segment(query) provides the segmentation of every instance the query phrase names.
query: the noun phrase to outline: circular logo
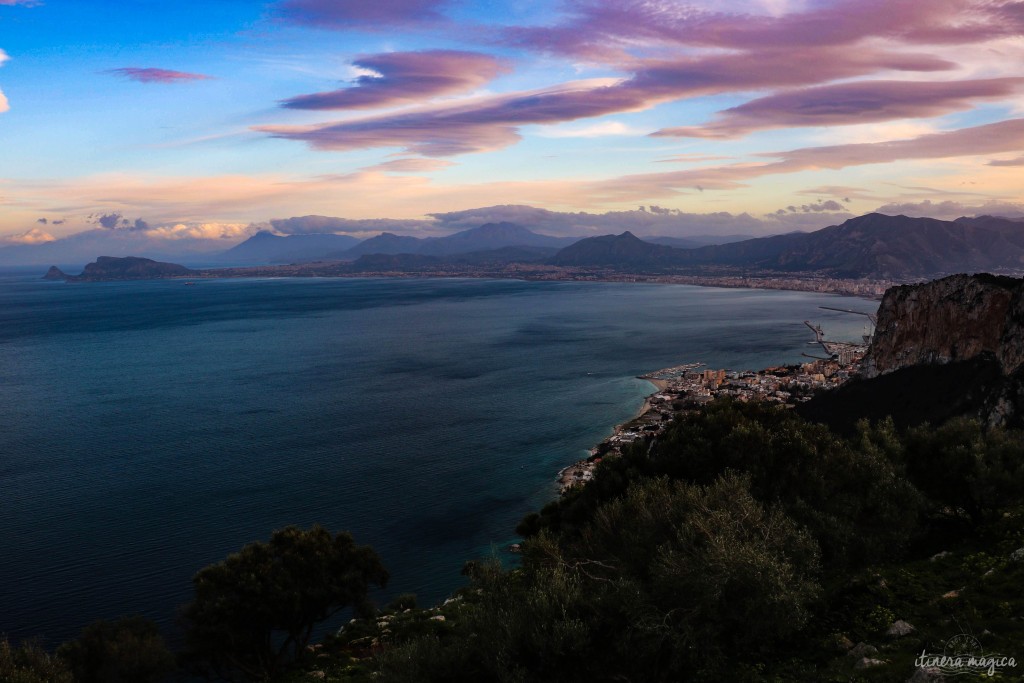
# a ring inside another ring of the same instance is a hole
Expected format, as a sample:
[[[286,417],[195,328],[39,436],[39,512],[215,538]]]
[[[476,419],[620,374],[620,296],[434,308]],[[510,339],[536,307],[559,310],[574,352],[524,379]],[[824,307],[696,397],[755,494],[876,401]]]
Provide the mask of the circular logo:
[[[972,636],[965,634],[960,634],[947,640],[945,644],[943,654],[948,657],[968,657],[972,655],[979,655],[983,652],[980,642]]]

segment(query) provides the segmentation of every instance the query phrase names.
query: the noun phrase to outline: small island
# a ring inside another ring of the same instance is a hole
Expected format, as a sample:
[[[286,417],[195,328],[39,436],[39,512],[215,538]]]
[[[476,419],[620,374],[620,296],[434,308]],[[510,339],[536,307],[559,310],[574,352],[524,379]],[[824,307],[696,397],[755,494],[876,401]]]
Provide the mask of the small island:
[[[156,261],[151,259],[133,256],[121,257],[99,256],[96,261],[86,265],[82,273],[78,275],[67,275],[56,266],[52,266],[42,278],[48,280],[62,280],[70,282],[88,282],[130,280],[141,280],[195,276],[201,272],[176,264]]]

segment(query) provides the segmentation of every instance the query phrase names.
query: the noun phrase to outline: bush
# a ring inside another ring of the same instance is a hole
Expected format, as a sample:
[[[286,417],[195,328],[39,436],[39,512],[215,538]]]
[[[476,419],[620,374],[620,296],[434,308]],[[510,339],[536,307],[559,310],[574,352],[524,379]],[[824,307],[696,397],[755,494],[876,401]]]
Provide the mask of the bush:
[[[72,675],[63,662],[50,655],[34,642],[23,643],[17,647],[13,646],[5,636],[0,641],[0,680],[4,683],[75,683]]]
[[[195,599],[183,608],[186,637],[185,661],[196,671],[231,681],[260,681],[272,678],[298,659],[308,645],[315,625],[348,606],[365,611],[369,606],[367,596],[370,584],[384,587],[389,576],[376,553],[369,546],[356,546],[351,536],[344,532],[333,535],[318,525],[308,530],[291,527],[275,531],[268,543],[252,543],[222,562],[204,568],[194,577]]]
[[[938,505],[966,515],[975,527],[990,520],[999,509],[1024,502],[1024,435],[999,428],[985,429],[979,420],[960,418],[950,421],[936,429],[926,426],[913,429],[908,433],[904,458],[908,476],[927,495],[935,501]]]
[[[59,646],[57,656],[65,662],[74,674],[76,683],[154,683],[161,680],[174,669],[174,659],[156,625],[151,621],[138,616],[123,618],[113,622],[99,621],[85,627],[78,638]]]

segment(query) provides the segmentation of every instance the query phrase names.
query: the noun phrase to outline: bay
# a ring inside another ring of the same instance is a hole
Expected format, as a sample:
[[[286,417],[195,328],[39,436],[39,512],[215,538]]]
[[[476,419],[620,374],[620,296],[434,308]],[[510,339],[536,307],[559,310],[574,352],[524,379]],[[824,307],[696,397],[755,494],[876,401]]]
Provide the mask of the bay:
[[[821,294],[645,284],[416,279],[257,279],[66,284],[8,275],[0,281],[0,632],[59,643],[95,619],[134,613],[151,617],[172,632],[176,608],[190,597],[190,578],[198,569],[283,526],[319,523],[375,547],[392,576],[378,600],[413,591],[424,605],[439,601],[462,583],[459,571],[465,560],[504,552],[519,519],[555,496],[554,475],[637,411],[652,386],[634,376],[669,365],[701,361],[713,368],[748,369],[801,361],[811,336],[802,320],[819,321],[832,339],[859,339],[864,318],[818,309],[822,305],[873,311],[877,302]]]

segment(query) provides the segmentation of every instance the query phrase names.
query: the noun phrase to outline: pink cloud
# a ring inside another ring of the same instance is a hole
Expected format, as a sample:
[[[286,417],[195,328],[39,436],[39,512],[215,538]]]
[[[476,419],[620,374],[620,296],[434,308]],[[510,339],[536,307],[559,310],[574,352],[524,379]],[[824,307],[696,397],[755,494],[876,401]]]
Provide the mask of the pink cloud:
[[[676,60],[654,60],[638,63],[634,77],[616,82],[609,81],[569,83],[548,89],[495,96],[439,107],[308,126],[259,126],[254,129],[280,138],[304,141],[318,149],[340,151],[376,147],[394,147],[425,156],[442,156],[497,150],[519,141],[518,127],[529,124],[550,124],[623,112],[636,111],[679,98],[772,86],[786,86],[858,76],[881,68],[920,71],[933,71],[951,68],[950,62],[924,55],[814,48],[801,51],[777,50],[756,57],[734,54]]]
[[[338,151],[374,147],[400,147],[411,153],[433,157],[494,150],[509,146],[520,139],[516,126],[524,124],[556,122],[626,110],[643,105],[643,98],[632,92],[613,86],[595,87],[584,84],[568,84],[559,89],[485,98],[474,102],[312,126],[260,126],[255,129],[280,138],[305,141],[317,149]]]
[[[815,169],[840,169],[852,166],[888,163],[899,161],[937,159],[996,154],[1024,148],[1024,119],[1012,119],[1006,121],[939,133],[928,134],[902,140],[802,148],[789,151],[766,153],[757,156],[778,159],[767,163],[747,163],[663,173],[641,174],[594,182],[587,187],[590,194],[606,201],[623,201],[674,195],[699,188],[708,189],[735,189],[744,187],[744,181],[775,174],[786,174]]]
[[[106,73],[114,74],[143,83],[176,83],[189,81],[213,79],[213,77],[207,75],[155,68],[124,67],[110,70]]]
[[[379,73],[379,77],[364,75],[356,79],[355,86],[338,90],[298,96],[283,101],[282,106],[295,109],[360,109],[416,103],[432,97],[456,94],[471,91],[482,86],[508,70],[508,66],[501,60],[492,56],[478,53],[447,50],[432,50],[413,52],[396,52],[363,56],[352,63],[356,66]]]
[[[849,46],[874,37],[923,44],[951,44],[974,43],[996,38],[1020,35],[1024,27],[1024,13],[1019,2],[991,2],[987,0],[843,0],[839,2],[813,4],[811,9],[777,16],[711,11],[669,0],[619,0],[613,3],[600,0],[576,0],[570,3],[569,19],[560,25],[545,27],[515,27],[504,32],[505,42],[549,52],[599,59],[621,57],[639,46],[681,46],[731,49],[752,52],[768,49],[797,49],[816,46]]]
[[[518,142],[522,125],[562,123],[579,119],[643,110],[670,101],[725,93],[800,88],[765,96],[725,112],[707,126],[664,129],[660,134],[732,137],[762,128],[860,123],[940,115],[969,108],[975,100],[1002,98],[1020,86],[1016,79],[939,82],[895,82],[889,72],[933,73],[957,69],[950,46],[1024,34],[1024,2],[1000,0],[844,0],[807,3],[808,9],[774,16],[703,9],[671,0],[568,0],[566,21],[552,26],[494,29],[502,41],[533,49],[610,63],[628,74],[618,82],[587,85],[576,83],[367,117],[302,126],[259,126],[254,129],[273,136],[305,142],[322,151],[388,147],[432,157],[498,150]],[[434,51],[377,55],[362,58],[356,64],[381,73],[381,78],[361,77],[354,87],[293,97],[282,102],[287,108],[352,110],[420,103],[425,99],[472,90],[498,75],[504,66],[487,54]],[[329,2],[325,0],[287,0],[278,9],[293,20],[337,28],[369,22],[440,20],[441,0],[393,0],[381,3]],[[891,79],[839,84],[834,81],[881,76]],[[943,46],[932,55],[923,46]]]
[[[0,244],[39,244],[54,241],[56,238],[52,235],[44,231],[37,228],[33,228],[24,232],[3,237],[0,237]]]
[[[1011,167],[1024,166],[1024,156],[1013,159],[1003,160],[990,160],[987,165],[997,167]]]
[[[438,159],[416,158],[402,158],[385,162],[369,167],[364,170],[371,171],[379,171],[389,173],[426,173],[443,170],[456,164],[454,162]]]
[[[1024,204],[994,200],[990,200],[977,205],[971,205],[951,200],[936,202],[927,199],[919,202],[890,203],[879,207],[877,211],[881,213],[931,217],[951,220],[963,216],[974,216],[989,215],[1016,218],[1024,217]]]
[[[720,166],[590,180],[569,179],[464,183],[437,183],[416,174],[393,174],[373,168],[346,174],[298,178],[270,175],[170,178],[128,173],[62,181],[21,180],[3,185],[11,210],[0,213],[0,225],[14,232],[44,212],[58,211],[82,216],[90,212],[115,210],[130,215],[144,215],[158,225],[263,220],[269,215],[293,215],[299,205],[303,212],[329,215],[340,210],[353,217],[379,216],[382,205],[395,217],[410,218],[490,204],[531,204],[574,211],[588,207],[634,205],[696,192],[696,188],[742,188],[747,181],[775,174],[791,174],[814,168],[837,169],[856,165],[1015,153],[1024,148],[1024,119],[1013,120],[888,142],[805,148],[769,153],[764,162],[724,164]],[[852,186],[825,186],[806,191],[825,198],[866,197],[865,193]],[[1019,188],[1013,186],[1006,196],[1015,198]],[[887,198],[870,195],[870,199],[882,204]]]
[[[449,3],[445,0],[284,0],[277,8],[277,14],[288,22],[328,29],[362,29],[379,30],[390,26],[437,22],[443,18],[441,10]]]
[[[822,86],[788,91],[753,100],[720,113],[711,123],[702,126],[669,128],[659,131],[653,135],[716,138],[733,138],[758,130],[784,127],[848,125],[899,119],[937,116],[960,110],[969,109],[975,100],[1005,97],[1019,89],[1024,82],[1024,78],[999,78],[978,80],[913,82],[909,81],[865,81]]]

